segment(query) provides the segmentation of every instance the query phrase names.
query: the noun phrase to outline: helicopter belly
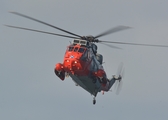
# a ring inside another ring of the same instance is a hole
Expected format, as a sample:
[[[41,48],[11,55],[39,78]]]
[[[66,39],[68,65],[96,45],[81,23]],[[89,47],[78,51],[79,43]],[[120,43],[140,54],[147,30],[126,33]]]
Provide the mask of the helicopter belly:
[[[96,83],[93,83],[93,80],[88,76],[78,76],[71,74],[70,75],[71,77],[74,82],[76,83],[91,94],[95,96],[97,95],[97,93],[101,91],[101,85],[98,80],[97,82],[96,80]]]

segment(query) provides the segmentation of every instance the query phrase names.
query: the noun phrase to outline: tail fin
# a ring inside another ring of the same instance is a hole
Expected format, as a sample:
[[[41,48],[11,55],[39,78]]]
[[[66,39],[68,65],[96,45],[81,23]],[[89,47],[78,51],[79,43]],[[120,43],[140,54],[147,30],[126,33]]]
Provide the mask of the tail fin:
[[[122,86],[122,79],[124,75],[124,68],[123,68],[123,63],[120,63],[119,67],[118,67],[117,75],[115,75],[111,78],[111,80],[109,80],[109,87],[108,87],[108,91],[113,85],[115,83],[117,85],[117,88],[116,88],[116,94],[119,94],[120,91]],[[116,80],[117,80],[117,81]],[[116,83],[115,82],[116,82]]]
[[[117,91],[121,91],[120,90],[121,86],[120,88],[121,84],[120,86],[122,78],[124,72],[123,65],[124,64],[120,64],[119,68],[118,69],[118,74],[113,76],[111,79],[109,79],[105,86],[102,86],[101,90],[105,91],[109,91],[115,82],[117,82],[118,82],[117,87]],[[116,93],[118,94],[119,92]],[[118,81],[116,81],[116,80],[117,80]]]
[[[120,90],[118,90],[120,85],[120,83],[122,79],[122,78],[119,74],[119,77],[116,77],[114,74],[113,79],[112,77],[110,81],[109,79],[109,83],[108,92],[110,90],[114,83],[119,85],[117,85],[117,89],[118,93],[117,91],[118,94]],[[115,83],[116,82],[118,83]]]
[[[113,79],[112,77],[110,81],[109,79],[109,89],[108,87],[109,91],[115,82],[116,80],[113,76]]]

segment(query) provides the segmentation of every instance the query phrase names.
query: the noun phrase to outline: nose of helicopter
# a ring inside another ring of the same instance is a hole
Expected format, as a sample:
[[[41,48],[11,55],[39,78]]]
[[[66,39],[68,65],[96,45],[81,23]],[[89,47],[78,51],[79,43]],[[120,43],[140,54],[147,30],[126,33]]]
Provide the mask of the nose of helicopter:
[[[71,73],[74,74],[74,72],[78,70],[82,70],[82,67],[80,61],[77,59],[67,59],[65,60],[64,61],[64,65],[63,63],[64,67],[64,68],[66,71]]]

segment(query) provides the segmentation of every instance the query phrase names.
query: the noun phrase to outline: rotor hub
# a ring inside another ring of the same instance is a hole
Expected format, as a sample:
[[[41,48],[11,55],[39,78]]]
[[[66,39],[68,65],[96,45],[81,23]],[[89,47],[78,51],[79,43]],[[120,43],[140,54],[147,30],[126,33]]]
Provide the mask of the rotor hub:
[[[84,40],[88,41],[89,42],[98,42],[98,38],[97,40],[94,36],[90,35],[87,35],[89,36],[82,36],[81,39]]]

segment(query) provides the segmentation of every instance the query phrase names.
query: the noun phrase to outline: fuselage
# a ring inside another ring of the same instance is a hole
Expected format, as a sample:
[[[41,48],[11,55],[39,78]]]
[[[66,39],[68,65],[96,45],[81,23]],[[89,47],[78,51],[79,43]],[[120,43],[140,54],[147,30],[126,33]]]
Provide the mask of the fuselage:
[[[97,45],[95,48],[95,44],[87,42],[88,41],[82,40],[74,40],[73,44],[69,45],[66,50],[63,62],[64,63],[60,63],[56,64],[55,71],[56,74],[60,79],[64,80],[66,74],[67,74],[72,78],[75,83],[79,85],[90,93],[95,96],[97,95],[97,92],[99,92],[102,90],[108,91],[109,90],[108,85],[109,87],[109,81],[106,76],[106,74],[103,68],[102,63],[102,59],[103,59],[102,55],[98,54],[97,53]]]

